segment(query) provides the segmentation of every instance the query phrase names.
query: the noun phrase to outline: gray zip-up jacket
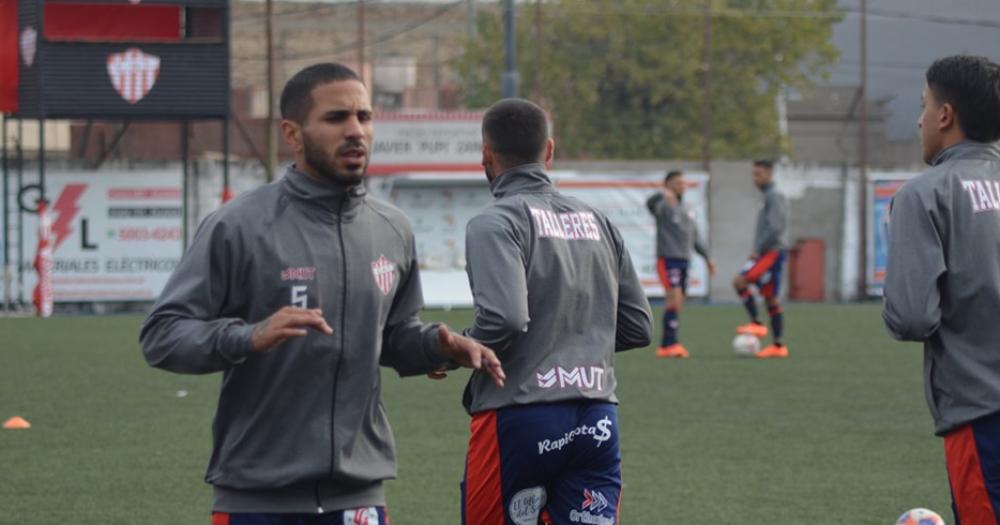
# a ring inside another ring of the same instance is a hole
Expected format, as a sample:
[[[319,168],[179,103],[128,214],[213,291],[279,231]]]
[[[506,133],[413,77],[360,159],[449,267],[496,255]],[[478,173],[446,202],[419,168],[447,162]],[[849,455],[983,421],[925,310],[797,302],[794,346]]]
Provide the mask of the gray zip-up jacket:
[[[785,196],[778,191],[773,183],[762,189],[764,197],[763,205],[758,214],[753,246],[754,252],[761,255],[769,251],[787,249],[787,204]]]
[[[396,476],[394,443],[380,396],[379,364],[391,366],[404,375],[424,373],[442,365],[434,325],[423,325],[416,316],[423,302],[411,225],[399,210],[367,196],[362,186],[346,187],[319,181],[291,168],[280,181],[244,194],[205,219],[143,326],[140,338],[145,358],[153,366],[180,373],[224,373],[213,429],[213,450],[205,480],[215,487],[214,510],[233,512],[314,512],[385,504],[380,481]],[[286,306],[319,308],[334,331],[330,336],[311,330],[306,337],[290,339],[265,354],[251,351],[251,326]]]
[[[614,352],[649,345],[652,335],[651,311],[622,238],[615,226],[592,206],[557,192],[540,164],[530,164],[507,170],[490,184],[496,201],[468,223],[466,234],[467,269],[475,304],[475,317],[467,335],[494,349],[503,363],[507,378],[505,388],[497,390],[487,374],[475,371],[466,389],[464,403],[470,414],[510,405],[585,399],[615,402]]]
[[[1000,306],[1000,148],[992,144],[966,142],[944,149],[932,161],[932,168],[903,185],[896,194],[891,205],[887,275],[884,290],[883,319],[890,333],[897,339],[924,342],[925,393],[935,424],[935,433],[942,435],[980,417],[1000,411],[1000,324],[996,321]]]
[[[665,198],[659,191],[647,200],[647,207],[656,220],[657,232],[656,253],[657,257],[688,260],[693,249],[706,260],[710,259],[709,252],[700,239],[694,210],[679,200],[676,205],[671,205]]]

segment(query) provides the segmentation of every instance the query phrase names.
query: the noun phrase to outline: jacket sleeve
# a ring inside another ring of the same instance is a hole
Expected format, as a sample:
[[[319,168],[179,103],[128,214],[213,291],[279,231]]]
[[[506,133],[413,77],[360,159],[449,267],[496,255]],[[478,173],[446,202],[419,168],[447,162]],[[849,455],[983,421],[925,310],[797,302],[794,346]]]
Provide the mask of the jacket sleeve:
[[[437,340],[438,323],[426,324],[419,319],[418,314],[423,305],[422,285],[420,281],[418,260],[416,256],[415,245],[411,236],[410,243],[410,259],[403,275],[385,326],[383,330],[383,340],[379,364],[395,369],[401,377],[424,374],[443,367],[448,360],[440,353]]]
[[[694,251],[704,258],[706,262],[710,260],[710,256],[709,251],[707,247],[702,240],[700,234],[697,224],[697,222],[694,222],[693,230],[694,242]]]
[[[757,241],[754,247],[756,253],[761,254],[773,248],[781,243],[781,238],[787,226],[787,217],[786,202],[785,197],[773,190],[767,195],[764,208],[761,212],[764,216],[763,225],[762,229],[758,234]]]
[[[622,351],[646,346],[651,343],[653,334],[651,309],[649,303],[633,265],[629,253],[619,232],[609,221],[608,225],[613,237],[615,248],[618,252],[618,295],[615,351]]]
[[[939,278],[946,272],[942,239],[928,208],[924,206],[917,191],[905,184],[896,194],[891,205],[887,271],[884,289],[882,317],[887,329],[894,338],[907,341],[922,341],[928,339],[939,327],[941,320],[941,297],[938,285]]]
[[[238,239],[220,219],[218,214],[213,214],[203,221],[191,244],[166,284],[164,290],[141,328],[140,337],[141,348],[148,363],[152,366],[179,373],[200,374],[221,371],[243,362],[252,353],[251,336],[253,327],[238,317],[226,317],[222,313],[233,290],[233,275],[240,258]]]
[[[468,224],[466,232],[466,267],[474,301],[474,319],[466,335],[495,350],[499,354],[508,347],[516,335],[527,330],[529,321],[528,298],[523,250],[513,225],[498,214],[485,214],[473,218]]]
[[[654,215],[658,215],[660,207],[665,204],[665,200],[663,194],[658,192],[649,197],[646,202],[646,206],[650,213]]]

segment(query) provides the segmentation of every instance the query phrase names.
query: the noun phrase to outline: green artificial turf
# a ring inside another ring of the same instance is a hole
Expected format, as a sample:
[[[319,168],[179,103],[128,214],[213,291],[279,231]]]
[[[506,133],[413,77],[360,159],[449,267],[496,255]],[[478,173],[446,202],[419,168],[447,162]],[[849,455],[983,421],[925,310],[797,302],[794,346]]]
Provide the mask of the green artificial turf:
[[[733,327],[745,319],[738,307],[696,306],[682,312],[682,339],[693,355],[685,361],[657,359],[649,348],[617,355],[625,487],[621,515],[623,524],[888,524],[906,509],[921,506],[935,509],[951,522],[941,440],[932,435],[932,424],[921,394],[921,348],[892,342],[882,328],[877,307],[792,305],[785,310],[790,359],[762,361],[737,357],[730,348]],[[210,451],[210,428],[220,376],[183,376],[152,369],[144,363],[136,341],[140,317],[68,317],[48,319],[0,319],[0,420],[19,414],[33,423],[29,431],[0,431],[0,524],[209,524],[210,490],[201,480]],[[392,370],[384,370],[384,398],[398,444],[400,478],[386,485],[393,525],[456,524],[468,420],[459,403],[466,373],[458,372],[441,382],[420,378],[399,379]],[[469,323],[469,311],[427,311],[424,320],[442,320],[459,329]]]

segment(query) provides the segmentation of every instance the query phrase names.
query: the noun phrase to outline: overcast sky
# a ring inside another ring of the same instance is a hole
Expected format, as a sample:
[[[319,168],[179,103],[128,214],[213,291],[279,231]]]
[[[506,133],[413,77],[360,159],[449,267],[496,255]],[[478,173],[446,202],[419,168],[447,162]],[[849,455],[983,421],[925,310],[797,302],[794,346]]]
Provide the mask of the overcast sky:
[[[916,132],[915,122],[919,114],[919,101],[926,68],[935,58],[960,53],[983,55],[1000,61],[1000,0],[868,0],[868,58],[869,98],[890,98],[890,135],[900,137]],[[831,72],[830,83],[858,85],[860,72],[859,17],[857,13],[860,4],[859,0],[840,0],[840,5],[850,11],[834,29],[834,40],[841,52],[840,62]],[[923,19],[945,18],[941,23]],[[883,13],[890,16],[879,16],[875,13]],[[993,25],[988,27],[974,24]]]

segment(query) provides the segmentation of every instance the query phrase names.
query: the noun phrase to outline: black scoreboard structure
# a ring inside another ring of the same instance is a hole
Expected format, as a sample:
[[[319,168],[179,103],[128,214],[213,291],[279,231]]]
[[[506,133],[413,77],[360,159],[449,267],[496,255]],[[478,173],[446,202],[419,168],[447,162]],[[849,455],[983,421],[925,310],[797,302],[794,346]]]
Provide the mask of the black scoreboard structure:
[[[0,111],[15,119],[122,120],[122,134],[131,122],[168,120],[179,122],[184,173],[185,204],[187,200],[188,161],[187,142],[189,123],[194,120],[221,120],[222,130],[224,191],[228,194],[228,177],[230,97],[229,0],[0,0]],[[39,125],[39,181],[35,190],[45,200],[45,126]],[[7,132],[4,128],[4,163],[6,183]]]

